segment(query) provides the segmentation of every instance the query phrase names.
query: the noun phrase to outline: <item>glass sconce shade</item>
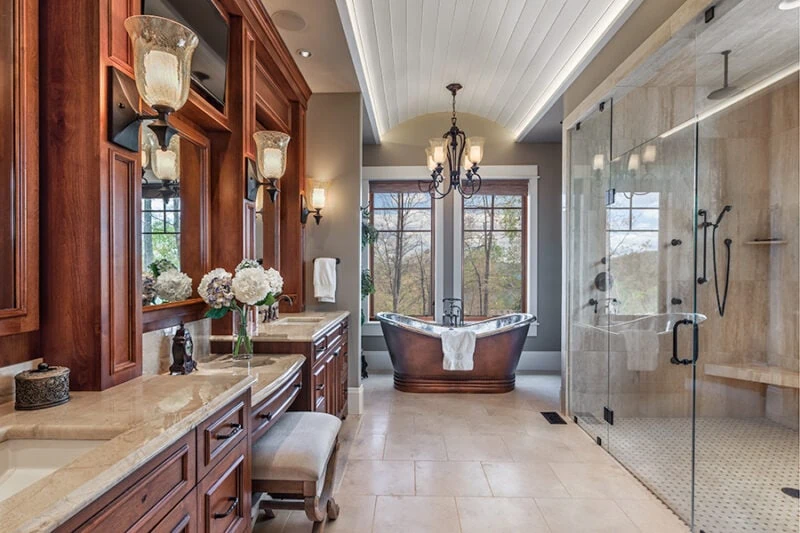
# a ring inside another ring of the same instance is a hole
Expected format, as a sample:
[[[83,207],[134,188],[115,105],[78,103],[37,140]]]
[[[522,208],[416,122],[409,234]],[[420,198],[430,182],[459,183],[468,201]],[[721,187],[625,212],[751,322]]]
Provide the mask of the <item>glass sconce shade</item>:
[[[257,215],[263,212],[264,202],[264,187],[258,187],[256,195],[255,206],[255,210]]]
[[[150,157],[152,169],[156,177],[164,181],[180,181],[180,137],[177,135],[173,135],[170,140],[167,150],[163,150],[154,142]]]
[[[144,123],[140,129],[140,145],[141,163],[142,169],[146,169],[150,167],[152,150],[158,148],[158,142],[154,132]]]
[[[443,165],[446,159],[446,138],[433,138],[429,140],[431,156],[435,164]]]
[[[316,210],[320,210],[324,208],[326,203],[326,190],[321,187],[316,187],[312,189],[311,200],[311,207]]]
[[[638,171],[640,167],[640,154],[634,153],[629,156],[628,165],[628,171],[634,173]]]
[[[593,160],[592,169],[595,171],[601,171],[604,169],[605,159],[603,154],[595,154]]]
[[[642,161],[647,164],[655,162],[657,155],[657,149],[655,145],[649,145],[644,148],[642,157]]]
[[[270,131],[261,131],[255,133],[253,137],[256,144],[256,160],[259,173],[263,179],[279,179],[283,176],[286,166],[286,157],[287,147],[290,140],[290,136],[282,132]]]
[[[180,109],[185,103],[189,95],[192,56],[199,42],[194,32],[179,23],[165,18],[153,16],[134,16],[126,19],[124,24],[133,44],[134,66],[135,79],[139,94],[148,105],[159,111],[167,110],[172,111]]]
[[[470,137],[466,139],[466,144],[465,153],[467,158],[471,164],[479,165],[483,157],[485,139],[482,137]]]
[[[432,148],[428,147],[425,151],[426,155],[426,165],[429,171],[433,171],[436,167],[436,163],[433,159],[433,157],[432,152],[433,154]]]

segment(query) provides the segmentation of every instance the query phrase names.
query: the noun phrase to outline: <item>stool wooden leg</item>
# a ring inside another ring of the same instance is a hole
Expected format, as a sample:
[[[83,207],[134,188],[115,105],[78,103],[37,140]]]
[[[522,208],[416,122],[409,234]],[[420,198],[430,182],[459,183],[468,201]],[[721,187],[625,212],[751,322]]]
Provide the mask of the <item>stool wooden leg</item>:
[[[338,504],[337,504],[332,496],[327,503],[327,516],[329,520],[336,520],[338,517],[340,509]]]

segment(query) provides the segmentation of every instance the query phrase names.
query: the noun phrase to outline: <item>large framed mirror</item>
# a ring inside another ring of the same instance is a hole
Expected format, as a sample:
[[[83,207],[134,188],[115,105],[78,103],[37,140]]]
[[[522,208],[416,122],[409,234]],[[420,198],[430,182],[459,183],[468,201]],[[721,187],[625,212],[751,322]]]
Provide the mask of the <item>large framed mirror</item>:
[[[0,277],[0,336],[37,330],[39,325],[38,278],[38,119],[38,51],[38,3],[34,0],[0,0],[0,121],[3,125],[4,132],[0,139]]]
[[[143,331],[148,331],[202,318],[205,306],[197,294],[197,287],[202,277],[209,269],[209,192],[210,141],[202,132],[187,121],[175,117],[170,119],[178,132],[170,139],[167,151],[160,149],[146,124],[141,128],[140,149],[142,174],[141,180],[142,194],[140,214],[141,227],[142,289]]]

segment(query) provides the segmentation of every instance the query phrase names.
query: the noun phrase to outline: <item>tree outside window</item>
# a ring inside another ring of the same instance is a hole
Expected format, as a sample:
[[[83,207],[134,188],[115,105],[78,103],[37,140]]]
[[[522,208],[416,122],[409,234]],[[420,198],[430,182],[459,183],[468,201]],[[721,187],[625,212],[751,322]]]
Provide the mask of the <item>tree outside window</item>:
[[[371,317],[380,312],[393,312],[411,316],[429,317],[433,316],[433,213],[434,205],[430,195],[419,191],[416,182],[373,182],[370,188],[371,221],[378,233],[376,242],[370,247],[370,262],[376,291],[371,298]]]
[[[476,318],[497,316],[526,310],[526,281],[527,205],[527,181],[485,181],[479,193],[463,201],[463,277],[462,296],[465,316]]]

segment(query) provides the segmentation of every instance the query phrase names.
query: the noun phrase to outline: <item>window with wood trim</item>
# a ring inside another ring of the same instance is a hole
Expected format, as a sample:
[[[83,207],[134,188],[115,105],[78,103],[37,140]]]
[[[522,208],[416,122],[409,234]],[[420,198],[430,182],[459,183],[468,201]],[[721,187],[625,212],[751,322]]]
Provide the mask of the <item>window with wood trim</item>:
[[[370,247],[370,266],[376,291],[370,298],[370,315],[373,319],[378,312],[394,312],[409,316],[428,317],[433,316],[434,274],[434,203],[431,195],[419,191],[417,181],[381,181],[370,183],[370,215],[372,223],[378,231],[377,241]]]
[[[527,303],[528,182],[521,180],[485,180],[478,194],[463,201],[462,295],[465,318],[481,318],[526,311]]]

